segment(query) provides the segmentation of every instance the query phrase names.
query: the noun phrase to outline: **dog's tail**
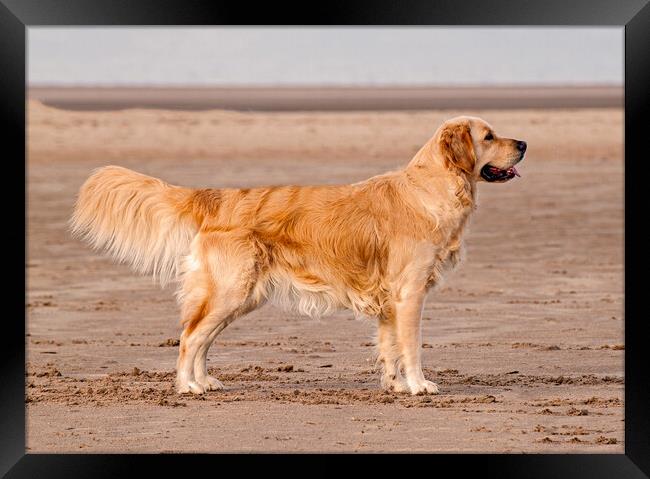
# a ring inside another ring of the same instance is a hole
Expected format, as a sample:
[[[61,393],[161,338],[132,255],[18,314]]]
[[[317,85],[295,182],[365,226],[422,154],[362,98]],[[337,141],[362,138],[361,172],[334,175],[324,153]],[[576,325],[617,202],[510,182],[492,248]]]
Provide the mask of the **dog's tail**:
[[[178,276],[183,256],[189,253],[190,244],[199,227],[199,220],[193,212],[193,198],[195,190],[170,185],[160,180],[118,166],[109,166],[95,170],[81,187],[70,224],[73,234],[86,240],[95,248],[107,250],[118,261],[131,264],[134,269],[143,274],[152,274],[163,285]]]

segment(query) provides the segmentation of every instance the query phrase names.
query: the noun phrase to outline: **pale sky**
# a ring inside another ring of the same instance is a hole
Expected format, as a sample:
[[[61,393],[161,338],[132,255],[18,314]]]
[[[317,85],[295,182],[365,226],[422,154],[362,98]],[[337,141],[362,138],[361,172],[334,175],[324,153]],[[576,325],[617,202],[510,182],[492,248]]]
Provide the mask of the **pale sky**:
[[[621,85],[623,81],[623,27],[595,28],[516,28],[360,27],[278,28],[204,27],[92,28],[29,27],[28,32],[28,82],[34,85],[360,85],[519,85],[523,84],[600,85]]]

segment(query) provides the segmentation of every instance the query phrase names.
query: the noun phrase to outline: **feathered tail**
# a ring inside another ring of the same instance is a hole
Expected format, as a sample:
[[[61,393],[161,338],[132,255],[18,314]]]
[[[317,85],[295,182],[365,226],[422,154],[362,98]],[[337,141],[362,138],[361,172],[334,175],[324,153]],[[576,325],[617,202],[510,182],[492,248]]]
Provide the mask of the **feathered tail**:
[[[190,244],[198,229],[198,224],[192,212],[192,198],[194,190],[170,185],[160,180],[118,166],[108,166],[95,171],[81,187],[71,221],[72,233],[86,240],[95,248],[106,250],[118,261],[129,263],[137,271],[144,274],[152,274],[163,285],[178,275],[182,257],[188,253]]]

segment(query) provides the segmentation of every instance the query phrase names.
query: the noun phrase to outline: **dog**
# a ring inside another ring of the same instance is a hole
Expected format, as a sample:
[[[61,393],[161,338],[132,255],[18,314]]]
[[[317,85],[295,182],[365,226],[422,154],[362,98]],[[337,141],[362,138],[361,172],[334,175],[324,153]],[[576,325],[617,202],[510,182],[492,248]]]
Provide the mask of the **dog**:
[[[405,167],[353,184],[329,186],[279,186],[252,188],[183,188],[115,165],[95,170],[80,189],[71,220],[71,231],[97,248],[108,250],[117,261],[130,263],[138,272],[153,274],[163,285],[172,280],[177,281],[182,327],[177,365],[176,387],[178,392],[200,394],[225,387],[218,379],[207,375],[206,359],[208,350],[217,335],[237,318],[268,302],[315,318],[345,308],[357,315],[376,318],[378,328],[377,342],[382,388],[412,394],[438,394],[438,386],[424,377],[421,364],[421,315],[426,295],[461,258],[463,233],[476,204],[476,184],[481,181],[500,184],[520,175],[514,166],[523,159],[527,142],[498,136],[492,127],[480,118],[464,116],[445,121]]]

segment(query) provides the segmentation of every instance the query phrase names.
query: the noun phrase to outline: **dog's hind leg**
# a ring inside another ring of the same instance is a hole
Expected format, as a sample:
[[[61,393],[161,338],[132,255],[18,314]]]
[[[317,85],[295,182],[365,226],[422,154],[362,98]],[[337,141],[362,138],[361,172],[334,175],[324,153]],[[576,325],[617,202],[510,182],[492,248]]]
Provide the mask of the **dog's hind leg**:
[[[217,379],[208,375],[207,368],[207,354],[210,347],[214,340],[223,329],[228,325],[228,321],[224,320],[208,335],[204,339],[202,343],[199,347],[198,351],[195,357],[193,367],[195,382],[202,386],[205,391],[223,389],[224,385]]]
[[[199,335],[202,341],[198,349],[193,363],[194,381],[200,385],[205,391],[222,389],[225,387],[218,379],[208,375],[207,368],[207,354],[210,347],[218,335],[233,321],[238,317],[243,315],[259,306],[260,302],[254,300],[253,298],[249,297],[233,313],[219,321],[218,316],[214,319],[210,318],[205,322],[205,328],[210,333]]]
[[[217,379],[208,375],[206,362],[208,349],[220,332],[239,316],[233,313],[224,315],[219,310],[211,312],[202,318],[196,328],[191,331],[187,326],[181,337],[181,347],[179,355],[177,383],[179,393],[191,392],[199,395],[205,391],[223,389],[223,384]]]
[[[177,373],[176,384],[178,393],[190,393],[200,394],[205,392],[205,387],[197,382],[194,375],[194,359],[197,354],[200,347],[206,340],[209,335],[205,328],[201,328],[191,329],[188,325],[181,335],[180,341],[179,354],[177,364]],[[201,322],[208,316],[201,316]]]
[[[200,238],[192,253],[194,270],[187,272],[183,287],[183,321],[185,328],[181,336],[178,364],[177,385],[179,393],[190,392],[200,394],[207,390],[220,389],[224,387],[216,378],[208,377],[206,363],[208,349],[218,334],[229,324],[237,318],[258,306],[261,301],[253,297],[253,290],[258,278],[259,265],[257,261],[258,256],[255,243],[246,235],[227,233],[211,233]]]

